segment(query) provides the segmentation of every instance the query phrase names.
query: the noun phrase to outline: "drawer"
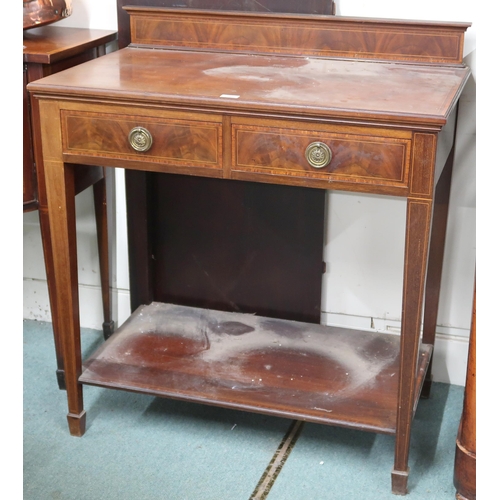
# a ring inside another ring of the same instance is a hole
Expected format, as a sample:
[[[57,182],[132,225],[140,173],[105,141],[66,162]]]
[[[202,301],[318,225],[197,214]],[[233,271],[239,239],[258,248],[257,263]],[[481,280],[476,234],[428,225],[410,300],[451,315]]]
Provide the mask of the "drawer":
[[[131,160],[185,167],[200,167],[216,169],[222,169],[222,118],[219,124],[212,115],[205,121],[179,118],[180,112],[169,116],[164,111],[161,117],[142,115],[138,109],[134,114],[87,112],[79,110],[62,110],[61,115],[62,119],[63,151],[66,155],[75,155],[89,157],[109,158],[113,160]]]
[[[232,155],[232,172],[282,176],[306,180],[310,180],[312,185],[321,186],[323,180],[326,188],[332,181],[387,186],[404,187],[408,186],[408,175],[411,151],[411,138],[398,136],[390,130],[364,129],[362,134],[353,132],[354,127],[349,127],[349,132],[329,126],[327,130],[313,130],[309,124],[304,131],[297,128],[279,128],[238,124],[233,124],[232,133],[233,148]],[[311,163],[307,158],[308,153]]]

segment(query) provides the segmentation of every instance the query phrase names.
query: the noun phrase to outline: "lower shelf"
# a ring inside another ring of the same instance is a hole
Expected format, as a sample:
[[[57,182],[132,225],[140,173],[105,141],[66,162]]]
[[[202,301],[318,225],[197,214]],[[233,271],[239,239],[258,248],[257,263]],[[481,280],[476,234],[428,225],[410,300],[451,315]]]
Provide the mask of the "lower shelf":
[[[84,363],[80,383],[125,390],[331,425],[335,425],[394,435],[396,426],[399,361],[399,336],[260,317],[249,314],[230,313],[154,302],[147,306],[142,306]],[[417,388],[421,387],[430,359],[433,346],[422,344],[419,352]]]

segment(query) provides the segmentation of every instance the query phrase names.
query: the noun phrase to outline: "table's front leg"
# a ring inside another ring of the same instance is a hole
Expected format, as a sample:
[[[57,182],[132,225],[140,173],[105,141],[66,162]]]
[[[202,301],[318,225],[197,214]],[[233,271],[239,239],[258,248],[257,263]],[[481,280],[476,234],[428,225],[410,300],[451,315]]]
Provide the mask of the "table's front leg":
[[[82,387],[78,380],[82,370],[79,317],[78,281],[76,254],[75,197],[74,166],[64,164],[62,157],[62,145],[58,101],[40,101],[36,114],[39,119],[43,156],[44,174],[50,229],[50,244],[52,249],[55,290],[57,296],[58,328],[61,333],[66,390],[68,402],[68,420],[70,433],[75,436],[82,436],[85,431],[85,412],[83,408],[83,394]]]
[[[407,205],[406,236],[405,247],[402,320],[398,403],[396,431],[395,463],[392,475],[392,490],[394,494],[406,495],[409,470],[408,461],[411,427],[413,415],[415,397],[417,364],[419,350],[423,295],[425,285],[432,204],[431,200],[409,198]]]
[[[437,144],[437,134],[433,133],[416,132],[413,137],[412,158],[409,180],[409,192],[407,206],[403,287],[399,382],[398,388],[395,455],[394,468],[392,474],[392,493],[403,495],[407,493],[408,476],[409,472],[408,463],[411,429],[414,412],[417,373],[424,292],[427,272],[434,190],[434,178]]]

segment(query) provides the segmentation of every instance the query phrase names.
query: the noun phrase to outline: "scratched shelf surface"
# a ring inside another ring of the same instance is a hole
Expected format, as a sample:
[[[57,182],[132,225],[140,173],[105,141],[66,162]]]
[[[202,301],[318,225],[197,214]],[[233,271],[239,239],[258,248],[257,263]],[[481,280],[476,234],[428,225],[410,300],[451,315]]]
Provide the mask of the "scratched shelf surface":
[[[390,335],[261,317],[249,314],[230,313],[155,302],[147,306],[142,306],[95,352],[84,363],[80,383],[132,391],[296,419],[390,434],[395,433],[399,363],[399,336]],[[429,363],[432,346],[422,345],[420,349],[417,387],[421,384]]]

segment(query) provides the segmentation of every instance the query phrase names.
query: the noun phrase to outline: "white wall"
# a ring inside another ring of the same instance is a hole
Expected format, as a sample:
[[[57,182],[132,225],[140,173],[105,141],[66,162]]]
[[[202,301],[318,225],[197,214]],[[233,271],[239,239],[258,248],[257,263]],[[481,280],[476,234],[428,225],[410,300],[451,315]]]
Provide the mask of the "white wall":
[[[325,257],[327,268],[323,285],[323,320],[326,324],[354,326],[363,329],[396,332],[400,324],[405,212],[405,200],[338,192],[331,192],[328,197]],[[461,101],[458,134],[458,147],[452,187],[444,270],[438,322],[434,380],[464,385],[476,255],[475,193],[476,135],[476,29],[474,25],[466,32],[465,61],[472,69],[472,74]],[[82,326],[100,329],[102,322],[98,268],[97,247],[91,189],[77,196],[77,220]],[[476,22],[470,2],[451,0],[413,2],[337,0],[337,14],[345,16]],[[24,318],[51,321],[37,213],[24,214]],[[117,215],[115,237],[117,241],[112,281],[115,307],[114,316],[120,324],[129,315],[125,209],[122,171],[118,171],[116,181],[116,207]],[[104,29],[116,29],[116,0],[73,0],[73,15],[58,25]]]

